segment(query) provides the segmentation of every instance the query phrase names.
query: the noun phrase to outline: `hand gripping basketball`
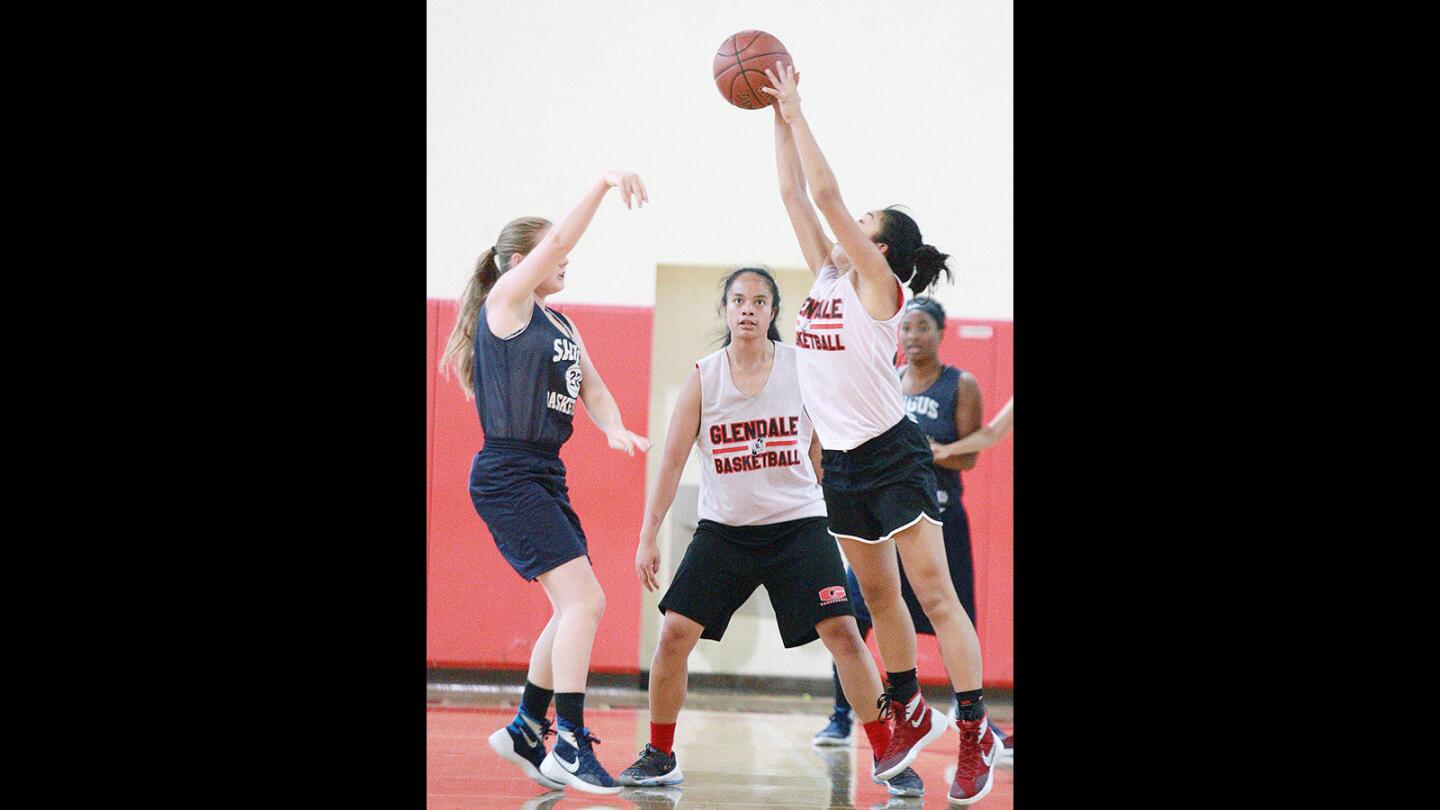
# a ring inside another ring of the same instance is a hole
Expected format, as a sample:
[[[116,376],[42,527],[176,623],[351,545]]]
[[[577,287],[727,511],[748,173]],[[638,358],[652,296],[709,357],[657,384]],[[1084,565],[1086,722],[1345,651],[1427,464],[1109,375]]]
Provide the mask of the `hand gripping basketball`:
[[[764,72],[773,87],[760,87],[760,92],[774,97],[779,113],[785,122],[789,123],[800,115],[800,98],[798,94],[799,73],[794,70],[793,66],[776,61],[774,69],[766,68]]]

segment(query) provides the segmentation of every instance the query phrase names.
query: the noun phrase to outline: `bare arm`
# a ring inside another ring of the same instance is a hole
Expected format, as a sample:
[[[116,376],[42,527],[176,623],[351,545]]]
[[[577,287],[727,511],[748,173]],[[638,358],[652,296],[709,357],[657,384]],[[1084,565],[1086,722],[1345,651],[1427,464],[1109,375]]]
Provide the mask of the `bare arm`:
[[[581,377],[580,396],[588,415],[605,434],[611,448],[624,451],[633,456],[636,448],[644,452],[648,451],[650,444],[649,439],[626,430],[617,404],[591,360],[577,325],[572,321],[572,330],[580,352]]]
[[[777,168],[782,200],[808,267],[814,275],[824,266],[832,249],[832,244],[822,229],[817,215],[807,195],[804,174],[789,125],[784,120],[778,104],[772,104],[774,111],[774,130]]]
[[[687,378],[677,399],[668,430],[659,474],[650,493],[636,551],[636,570],[642,584],[650,591],[658,590],[657,576],[659,567],[658,531],[673,502],[680,477],[688,457],[698,435],[701,414],[699,373],[697,369]]]
[[[983,414],[981,394],[975,377],[967,372],[963,372],[958,383],[954,417],[958,436],[963,439],[981,429]],[[979,453],[973,450],[962,453],[949,452],[942,449],[948,446],[939,445],[931,441],[934,462],[937,466],[957,470],[970,470],[975,466]]]
[[[1009,433],[1013,426],[1013,396],[992,420],[982,429],[953,443],[941,446],[941,450],[948,454],[976,453],[997,443]]]
[[[593,183],[586,192],[523,259],[500,276],[486,296],[487,324],[495,335],[503,337],[512,333],[530,321],[533,291],[556,270],[586,231],[602,199],[611,187],[620,187],[625,206],[630,209],[632,196],[642,205],[648,201],[648,195],[639,176],[629,172],[608,171]]]
[[[802,113],[793,68],[786,65],[779,76],[767,69],[766,74],[772,86],[760,90],[776,97],[776,105],[790,128],[809,191],[816,206],[855,268],[857,293],[870,316],[881,321],[892,317],[898,309],[897,281],[880,249],[864,233],[843,202],[837,182]]]
[[[812,436],[809,451],[809,456],[817,482],[823,481],[822,456],[822,448],[821,443],[817,435],[812,432]]]

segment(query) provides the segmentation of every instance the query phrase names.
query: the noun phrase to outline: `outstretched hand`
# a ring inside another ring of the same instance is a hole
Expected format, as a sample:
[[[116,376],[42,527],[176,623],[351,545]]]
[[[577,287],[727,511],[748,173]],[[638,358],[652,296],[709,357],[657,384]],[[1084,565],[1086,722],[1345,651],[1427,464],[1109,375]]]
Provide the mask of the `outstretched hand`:
[[[785,65],[777,59],[773,73],[768,67],[765,72],[771,86],[760,88],[760,92],[768,94],[775,99],[774,103],[784,121],[788,124],[800,115],[800,98],[798,94],[798,82],[800,74],[794,70],[793,65]]]
[[[632,195],[637,203],[642,207],[644,203],[649,201],[648,194],[640,177],[636,173],[614,170],[605,172],[603,178],[608,187],[619,188],[625,205],[628,209],[632,207]]]
[[[628,455],[633,456],[637,448],[642,452],[647,452],[650,447],[650,442],[646,437],[640,436],[622,428],[613,431],[607,434],[608,445],[613,449],[626,451]]]

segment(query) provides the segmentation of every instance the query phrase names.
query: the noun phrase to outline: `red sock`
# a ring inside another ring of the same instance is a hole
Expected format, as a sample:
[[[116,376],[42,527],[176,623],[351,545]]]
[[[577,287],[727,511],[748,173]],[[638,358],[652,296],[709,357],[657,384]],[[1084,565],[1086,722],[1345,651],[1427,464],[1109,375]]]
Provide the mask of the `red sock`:
[[[891,730],[887,721],[882,718],[862,725],[868,738],[875,756],[879,757],[886,749],[891,737]]]
[[[676,723],[663,724],[650,722],[651,734],[650,745],[668,755],[672,754],[673,741]]]

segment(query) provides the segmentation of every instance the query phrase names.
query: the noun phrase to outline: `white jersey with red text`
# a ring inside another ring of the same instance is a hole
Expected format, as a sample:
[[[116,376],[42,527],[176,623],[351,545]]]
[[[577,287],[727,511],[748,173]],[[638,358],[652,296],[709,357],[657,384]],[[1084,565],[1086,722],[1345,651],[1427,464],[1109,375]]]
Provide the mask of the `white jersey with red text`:
[[[900,325],[904,310],[904,291],[897,282],[897,311],[889,320],[877,321],[867,313],[850,279],[831,265],[823,266],[797,315],[796,338],[799,377],[805,407],[825,450],[848,451],[885,432],[905,417],[901,383],[894,364]]]
[[[814,427],[803,411],[796,366],[797,351],[791,346],[771,341],[775,351],[770,375],[761,391],[751,398],[734,386],[727,351],[723,348],[698,361],[701,389],[701,419],[698,439],[702,468],[698,517],[729,526],[763,525],[828,514],[808,453]]]

